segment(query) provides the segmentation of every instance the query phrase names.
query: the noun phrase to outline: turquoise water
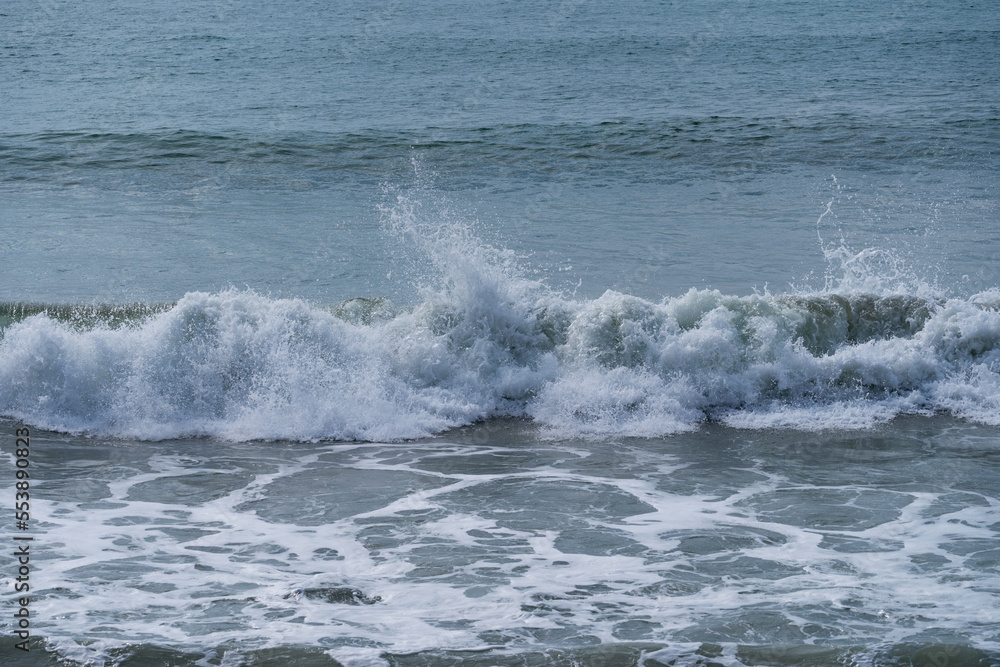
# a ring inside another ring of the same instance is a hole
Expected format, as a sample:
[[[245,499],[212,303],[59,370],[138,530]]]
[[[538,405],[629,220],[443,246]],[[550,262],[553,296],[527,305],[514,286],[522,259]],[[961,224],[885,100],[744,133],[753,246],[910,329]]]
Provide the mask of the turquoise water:
[[[997,236],[1000,128],[1000,13],[988,2],[825,2],[586,3],[300,2],[13,2],[0,8],[0,333],[0,446],[11,467],[6,489],[14,501],[15,427],[32,429],[33,642],[29,655],[0,640],[4,661],[35,665],[725,664],[1000,665],[997,624],[1000,388],[1000,240]],[[12,586],[15,561],[4,552],[0,574]]]

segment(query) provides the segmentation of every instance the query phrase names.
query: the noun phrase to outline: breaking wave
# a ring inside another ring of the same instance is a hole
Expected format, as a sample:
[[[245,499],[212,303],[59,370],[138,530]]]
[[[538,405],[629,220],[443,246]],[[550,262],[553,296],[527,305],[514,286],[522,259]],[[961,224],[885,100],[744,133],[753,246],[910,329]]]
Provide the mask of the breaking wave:
[[[176,303],[78,307],[0,303],[0,413],[46,429],[143,439],[210,436],[233,440],[274,439],[400,440],[425,436],[502,415],[532,419],[554,437],[590,435],[653,437],[694,429],[708,419],[743,428],[867,428],[901,414],[948,413],[979,422],[1000,425],[1000,290],[955,299],[898,279],[878,280],[887,253],[870,250],[840,256],[843,276],[820,290],[738,296],[696,289],[655,302],[611,290],[591,301],[560,294],[524,277],[509,254],[479,242],[467,227],[425,224],[404,199],[386,214],[389,227],[411,240],[426,255],[436,277],[414,308],[400,309],[384,299],[355,299],[330,308],[238,290],[187,294]]]

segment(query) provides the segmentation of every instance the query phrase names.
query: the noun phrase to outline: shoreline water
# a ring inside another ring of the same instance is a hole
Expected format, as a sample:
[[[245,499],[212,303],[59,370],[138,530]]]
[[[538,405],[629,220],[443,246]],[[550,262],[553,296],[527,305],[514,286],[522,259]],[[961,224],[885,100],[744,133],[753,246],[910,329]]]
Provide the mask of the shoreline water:
[[[283,657],[318,664],[442,664],[457,660],[503,665],[538,660],[553,664],[615,660],[615,664],[840,664],[844,659],[875,664],[919,664],[945,657],[953,664],[992,664],[1000,655],[1000,638],[990,631],[989,606],[998,559],[990,544],[1000,510],[992,485],[1000,464],[1000,430],[943,417],[903,417],[870,431],[749,431],[714,425],[662,439],[550,440],[527,421],[502,419],[447,432],[433,438],[396,443],[225,442],[209,438],[143,442],[32,431],[35,513],[33,628],[49,645],[22,664],[46,664],[55,658],[89,664],[217,664],[268,664]],[[9,572],[11,556],[3,555],[0,571]]]

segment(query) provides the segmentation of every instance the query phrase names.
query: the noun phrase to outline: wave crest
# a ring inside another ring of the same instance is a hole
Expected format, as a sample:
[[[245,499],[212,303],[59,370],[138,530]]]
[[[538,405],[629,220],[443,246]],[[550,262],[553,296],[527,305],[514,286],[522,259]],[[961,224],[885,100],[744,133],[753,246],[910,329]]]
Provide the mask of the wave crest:
[[[190,293],[167,310],[136,308],[129,315],[81,320],[62,312],[36,312],[8,326],[0,343],[0,407],[4,414],[50,429],[149,439],[209,435],[229,439],[338,439],[393,440],[420,437],[495,416],[529,417],[558,435],[656,436],[692,429],[708,418],[741,427],[863,428],[900,414],[943,411],[990,424],[1000,423],[1000,298],[991,291],[966,299],[932,299],[911,295],[833,294],[738,297],[701,289],[656,303],[611,291],[594,300],[570,300],[541,290],[485,291],[478,289],[439,292],[412,309],[397,311],[381,300],[354,301],[326,310],[298,300],[272,299],[252,292]]]

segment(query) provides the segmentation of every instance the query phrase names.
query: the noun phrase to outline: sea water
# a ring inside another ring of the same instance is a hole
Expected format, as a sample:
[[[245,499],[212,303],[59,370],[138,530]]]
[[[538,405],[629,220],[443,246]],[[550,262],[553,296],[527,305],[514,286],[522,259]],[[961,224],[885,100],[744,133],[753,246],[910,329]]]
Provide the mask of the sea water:
[[[1000,14],[987,2],[828,2],[587,3],[305,2],[15,2],[0,10],[3,92],[0,98],[0,414],[10,516],[0,569],[9,597],[0,652],[4,664],[49,665],[991,665],[1000,664],[1000,255],[997,151],[1000,146]],[[16,645],[16,537],[31,537],[30,653]],[[23,532],[14,525],[16,429],[30,429],[30,523]]]

